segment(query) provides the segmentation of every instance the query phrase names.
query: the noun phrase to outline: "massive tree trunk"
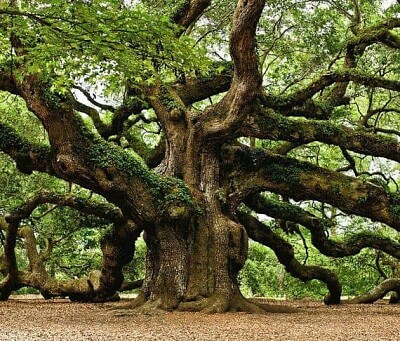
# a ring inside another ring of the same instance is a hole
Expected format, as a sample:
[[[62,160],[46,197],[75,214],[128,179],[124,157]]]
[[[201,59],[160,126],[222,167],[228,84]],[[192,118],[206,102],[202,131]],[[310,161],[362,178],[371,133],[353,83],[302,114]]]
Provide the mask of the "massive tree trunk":
[[[247,235],[243,227],[233,220],[224,212],[220,202],[220,147],[213,145],[207,146],[197,126],[189,123],[182,116],[181,123],[171,127],[170,134],[167,134],[167,146],[166,157],[159,170],[163,175],[181,176],[189,186],[198,212],[192,216],[183,218],[176,213],[180,208],[175,206],[160,220],[160,224],[145,227],[145,239],[148,250],[146,261],[146,276],[140,296],[132,305],[136,306],[144,304],[143,309],[158,307],[165,309],[200,310],[211,312],[220,312],[239,309],[248,310],[248,306],[240,305],[237,298],[241,298],[236,276],[244,264],[247,254]],[[177,145],[186,147],[172,150]]]
[[[221,212],[216,211],[198,218],[187,225],[175,224],[168,224],[146,231],[145,238],[148,249],[146,261],[146,275],[142,291],[134,306],[145,304],[143,309],[156,307],[164,309],[199,310],[210,312],[222,312],[232,310],[247,310],[249,307],[242,306],[237,299],[241,297],[237,281],[237,275],[244,264],[247,254],[247,236],[242,226],[225,216]]]
[[[248,236],[271,248],[290,273],[304,281],[318,279],[326,283],[329,291],[324,302],[331,304],[340,303],[341,283],[331,270],[299,263],[292,246],[254,215],[239,210],[243,202],[255,212],[301,224],[310,230],[313,244],[326,255],[341,257],[355,254],[365,247],[373,247],[399,258],[400,246],[383,238],[358,233],[347,243],[330,240],[324,231],[330,227],[328,222],[284,200],[277,202],[259,199],[263,191],[273,192],[277,197],[298,200],[314,200],[329,204],[345,213],[363,216],[388,225],[400,231],[400,200],[398,195],[381,186],[358,179],[355,163],[348,151],[400,162],[400,143],[367,131],[328,122],[335,108],[349,102],[345,95],[349,82],[399,92],[400,82],[391,79],[370,76],[356,71],[357,63],[368,46],[378,42],[394,47],[399,40],[388,31],[400,26],[399,20],[391,20],[363,33],[355,14],[353,26],[356,37],[344,46],[344,70],[311,76],[303,85],[301,81],[291,95],[277,96],[263,86],[257,52],[256,31],[266,0],[238,0],[233,18],[229,40],[233,70],[197,77],[197,70],[171,84],[169,76],[157,75],[145,81],[129,73],[124,76],[125,95],[119,108],[101,104],[83,92],[96,107],[113,112],[111,125],[104,124],[98,111],[81,103],[70,92],[59,94],[52,92],[53,85],[59,81],[57,74],[31,73],[24,63],[30,49],[35,50],[37,42],[21,39],[11,30],[10,34],[12,51],[18,58],[11,60],[11,72],[0,69],[0,89],[21,97],[29,110],[40,120],[48,135],[49,145],[39,145],[25,140],[10,126],[0,123],[0,149],[14,159],[19,170],[28,174],[39,171],[79,185],[103,196],[116,209],[84,207],[82,200],[49,196],[39,202],[71,206],[85,213],[103,216],[114,224],[114,229],[102,242],[103,264],[95,285],[91,279],[60,284],[51,280],[46,283],[47,275],[40,265],[30,274],[19,274],[14,250],[20,224],[37,205],[26,205],[12,215],[0,264],[6,275],[0,286],[0,299],[5,299],[20,283],[37,287],[48,295],[67,294],[73,299],[98,301],[110,298],[123,283],[122,267],[132,258],[135,240],[142,230],[147,246],[146,273],[140,295],[131,305],[145,311],[160,308],[212,312],[236,311],[263,312],[263,308],[244,299],[236,278],[247,257]],[[163,133],[162,156],[147,164],[138,155],[110,143],[110,137],[123,136],[125,123],[150,120],[141,112],[150,107]],[[316,141],[339,147],[355,177],[284,155],[291,148]],[[177,40],[202,14],[212,1],[206,0],[183,1],[172,19],[180,27],[174,33]],[[61,35],[63,28],[34,14],[23,13],[13,5],[0,13],[34,20],[35,25],[54,26]],[[224,92],[221,101],[196,111],[192,104]],[[273,141],[277,148],[255,149],[255,138]],[[91,116],[94,127],[86,126],[77,111]],[[137,57],[154,64],[154,73],[158,72],[157,62],[146,57]],[[251,146],[245,146],[237,140],[249,136]],[[30,256],[38,257],[35,244]]]
[[[165,130],[166,140],[165,159],[157,169],[162,175],[181,178],[189,188],[197,214],[187,217],[178,212],[182,209],[177,205],[170,207],[166,216],[161,218],[158,225],[145,226],[145,239],[148,247],[146,276],[142,293],[134,304],[146,307],[158,306],[164,309],[201,310],[208,312],[221,312],[231,310],[257,310],[258,308],[246,302],[241,296],[237,281],[237,276],[247,257],[247,235],[243,227],[229,216],[229,212],[221,207],[220,190],[222,146],[231,132],[237,129],[248,110],[247,106],[260,94],[261,79],[257,69],[254,33],[265,2],[261,1],[239,1],[231,35],[231,53],[234,59],[236,68],[233,82],[230,89],[217,108],[210,108],[202,113],[190,112],[182,99],[186,96],[178,96],[179,89],[163,89],[149,92],[148,98]],[[164,105],[166,96],[170,104],[168,108]]]

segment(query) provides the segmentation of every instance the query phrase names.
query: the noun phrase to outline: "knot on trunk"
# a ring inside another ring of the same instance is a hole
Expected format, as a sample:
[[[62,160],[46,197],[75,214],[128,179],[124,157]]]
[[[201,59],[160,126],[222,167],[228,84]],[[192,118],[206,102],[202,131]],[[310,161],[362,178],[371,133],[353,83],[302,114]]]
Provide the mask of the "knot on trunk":
[[[64,174],[71,175],[75,173],[76,166],[76,162],[73,157],[69,155],[59,154],[56,159],[56,167],[60,172]]]

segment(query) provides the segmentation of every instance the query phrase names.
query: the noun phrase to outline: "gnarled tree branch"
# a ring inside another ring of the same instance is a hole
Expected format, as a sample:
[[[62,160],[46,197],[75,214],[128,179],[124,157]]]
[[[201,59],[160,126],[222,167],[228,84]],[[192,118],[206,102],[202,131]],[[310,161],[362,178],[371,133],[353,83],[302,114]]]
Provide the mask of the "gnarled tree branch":
[[[224,181],[226,192],[232,209],[236,208],[239,203],[249,195],[263,190],[277,193],[296,200],[316,200],[328,203],[347,213],[360,215],[386,224],[400,231],[400,221],[398,213],[400,209],[400,202],[396,195],[389,193],[381,187],[370,183],[304,162],[258,150],[253,152],[246,148],[237,146],[226,150],[226,159]]]
[[[254,114],[254,116],[247,119],[241,129],[239,135],[275,140],[282,140],[291,142],[295,144],[306,144],[315,141],[338,146],[358,153],[380,157],[384,157],[391,160],[400,161],[400,145],[396,140],[373,134],[360,130],[355,130],[345,126],[339,126],[329,122],[313,120],[298,120],[290,118],[265,110]]]
[[[255,35],[258,22],[265,4],[265,0],[240,0],[238,2],[233,20],[233,25],[230,37],[230,51],[234,64],[234,74],[232,84],[228,92],[218,105],[211,110],[212,118],[206,126],[206,134],[209,140],[216,140],[220,141],[226,139],[228,134],[237,129],[247,112],[248,108],[261,93],[262,76],[259,72],[256,51],[256,42]]]
[[[295,205],[285,202],[273,201],[259,195],[257,195],[246,201],[247,205],[258,213],[265,214],[273,218],[286,220],[301,224],[311,232],[311,240],[313,245],[324,255],[334,257],[345,257],[355,255],[365,248],[371,248],[383,251],[399,259],[400,259],[400,244],[396,243],[389,238],[378,236],[372,233],[364,232],[354,234],[342,241],[330,240],[326,232],[332,227],[333,223],[326,219],[318,217],[310,213]]]
[[[58,194],[45,191],[39,191],[22,205],[9,214],[7,220],[18,223],[22,220],[29,217],[34,210],[40,205],[50,203],[60,206],[68,206],[84,213],[91,214],[108,220],[115,223],[121,223],[124,219],[121,210],[111,204],[102,202],[96,202],[93,200],[74,196],[70,194]]]
[[[305,282],[313,279],[317,279],[327,284],[329,292],[325,297],[324,300],[326,304],[336,304],[340,303],[341,289],[342,291],[341,285],[335,273],[330,270],[317,266],[309,266],[303,265],[295,259],[292,245],[276,234],[269,228],[248,213],[238,212],[237,214],[241,223],[245,228],[250,238],[272,249],[275,253],[280,263],[283,264],[288,272],[295,277],[300,279]]]

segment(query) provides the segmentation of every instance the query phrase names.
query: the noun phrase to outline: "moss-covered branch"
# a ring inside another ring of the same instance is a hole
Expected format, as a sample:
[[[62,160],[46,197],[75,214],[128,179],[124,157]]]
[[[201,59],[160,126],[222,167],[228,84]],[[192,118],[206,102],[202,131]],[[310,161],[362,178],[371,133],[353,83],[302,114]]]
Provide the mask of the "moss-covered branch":
[[[0,122],[0,150],[9,155],[16,163],[17,168],[22,172],[29,174],[36,170],[52,174],[51,157],[50,149],[48,146],[31,143],[22,137],[10,126],[4,123]]]
[[[328,203],[340,209],[346,213],[367,217],[384,223],[400,231],[400,198],[395,194],[389,193],[383,188],[372,183],[341,174],[337,172],[316,166],[312,164],[258,150],[254,151],[242,146],[237,146],[226,149],[225,170],[225,189],[229,203],[233,209],[244,199],[249,195],[264,190],[274,192],[296,200],[315,200]]]
[[[293,247],[281,237],[276,234],[267,226],[263,224],[250,214],[242,212],[237,213],[240,222],[245,228],[250,238],[272,249],[275,253],[280,263],[284,265],[287,271],[293,276],[305,282],[315,279],[322,281],[327,285],[329,292],[325,297],[324,302],[327,304],[336,304],[340,303],[340,298],[342,289],[339,281],[335,273],[328,269],[317,266],[309,266],[303,265],[295,259]]]
[[[186,218],[193,207],[193,203],[190,192],[183,182],[177,179],[162,177],[149,170],[144,161],[136,153],[128,152],[101,138],[86,125],[75,111],[73,102],[69,96],[54,95],[49,90],[49,84],[35,76],[29,75],[18,85],[21,95],[27,104],[28,109],[38,117],[47,131],[51,147],[51,152],[39,157],[24,147],[23,141],[15,136],[12,130],[7,127],[3,128],[3,138],[0,139],[3,149],[21,159],[20,164],[28,163],[25,158],[42,161],[49,159],[52,174],[67,181],[76,183],[104,196],[109,201],[121,208],[132,220],[144,223],[162,219],[160,212],[167,216],[171,211],[177,212],[176,206]],[[122,121],[132,113],[131,107],[121,107],[121,112],[117,110],[114,115],[121,115]],[[15,144],[26,153],[21,156],[15,152]],[[43,166],[38,170],[51,172]],[[10,136],[16,139],[10,142]],[[54,96],[49,99],[49,95]]]
[[[291,142],[297,144],[306,144],[315,141],[323,142],[327,144],[336,145],[351,151],[367,155],[382,157],[396,161],[400,161],[400,144],[396,140],[373,134],[360,130],[356,130],[343,126],[339,126],[329,122],[312,120],[297,120],[267,111],[263,111],[248,119],[241,129],[239,135],[276,140],[282,140]]]
[[[7,216],[7,220],[18,223],[22,220],[29,217],[32,212],[40,205],[48,203],[54,204],[58,206],[67,206],[82,212],[100,217],[108,220],[112,222],[122,222],[124,219],[120,209],[111,204],[102,202],[97,202],[91,199],[83,198],[71,195],[72,194],[59,194],[43,191],[39,191],[33,196]]]
[[[258,213],[265,214],[273,218],[282,219],[303,225],[311,232],[311,240],[313,245],[322,253],[327,256],[336,257],[343,257],[355,255],[365,248],[371,248],[383,251],[399,259],[400,259],[400,244],[396,243],[391,238],[382,237],[370,232],[363,232],[354,234],[342,241],[333,240],[329,238],[326,232],[333,226],[332,222],[326,219],[317,217],[299,207],[289,203],[271,200],[259,195],[257,195],[246,201],[246,204]]]
[[[356,33],[358,34],[354,38],[350,39],[347,45],[347,49],[354,49],[360,45],[364,45],[368,46],[375,43],[382,43],[392,48],[399,48],[400,46],[398,43],[398,37],[389,30],[400,27],[400,20],[397,18],[391,18],[385,22],[371,27],[368,27],[361,31]]]
[[[349,303],[353,303],[357,304],[362,303],[372,303],[384,297],[388,293],[392,291],[400,292],[400,278],[391,278],[384,281],[371,290],[349,301]]]

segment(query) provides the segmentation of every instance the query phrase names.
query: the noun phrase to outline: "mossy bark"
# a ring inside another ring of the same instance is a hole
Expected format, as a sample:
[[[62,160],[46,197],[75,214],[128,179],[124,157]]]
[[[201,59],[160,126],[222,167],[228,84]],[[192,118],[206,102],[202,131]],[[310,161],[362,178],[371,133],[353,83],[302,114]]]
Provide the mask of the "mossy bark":
[[[400,278],[390,278],[382,282],[371,290],[349,301],[349,303],[353,303],[357,304],[364,303],[373,303],[378,300],[383,298],[386,294],[392,291],[398,293],[400,290]],[[391,303],[395,303],[395,299],[394,301]]]
[[[132,307],[140,306],[144,309],[151,308],[158,308],[166,310],[200,310],[208,312],[223,312],[233,309],[235,297],[241,297],[237,281],[237,275],[244,263],[247,253],[247,236],[243,228],[239,225],[221,214],[210,217],[202,217],[188,225],[185,230],[178,225],[171,225],[159,226],[151,230],[147,230],[145,239],[147,244],[148,250],[146,261],[146,276],[140,295]]]
[[[0,284],[0,300],[7,300],[12,292],[26,286],[39,290],[43,297],[47,299],[57,297],[69,297],[71,301],[99,302],[112,301],[118,299],[117,290],[121,288],[123,280],[122,267],[132,259],[134,252],[134,244],[141,231],[137,226],[129,222],[115,225],[111,232],[105,236],[102,242],[103,262],[101,271],[91,271],[86,277],[68,280],[58,280],[48,274],[45,265],[45,259],[51,248],[39,253],[37,248],[38,244],[33,229],[28,225],[18,228],[18,224],[12,223],[8,224],[4,221],[0,228],[7,232],[7,242],[4,257],[0,258],[0,272],[7,274]],[[23,239],[29,263],[27,269],[19,270],[15,261],[14,251],[17,234]]]
[[[146,275],[141,293],[131,307],[138,307],[143,310],[158,308],[166,310],[199,310],[207,312],[220,312],[242,309],[247,311],[252,304],[246,304],[239,308],[238,298],[244,302],[237,283],[237,274],[244,264],[247,254],[247,236],[244,228],[229,217],[221,208],[219,193],[219,182],[220,150],[214,146],[208,147],[200,143],[190,143],[190,140],[201,141],[202,135],[192,126],[182,130],[178,127],[177,131],[186,132],[182,134],[168,134],[166,157],[161,168],[165,175],[181,175],[190,186],[191,193],[200,211],[197,215],[190,217],[176,217],[170,214],[162,216],[158,224],[145,227],[145,239],[148,249],[146,261]],[[168,150],[177,145],[176,137],[187,149],[174,150],[175,155],[172,159]],[[174,164],[178,159],[180,164]],[[197,135],[195,140],[192,135]]]

